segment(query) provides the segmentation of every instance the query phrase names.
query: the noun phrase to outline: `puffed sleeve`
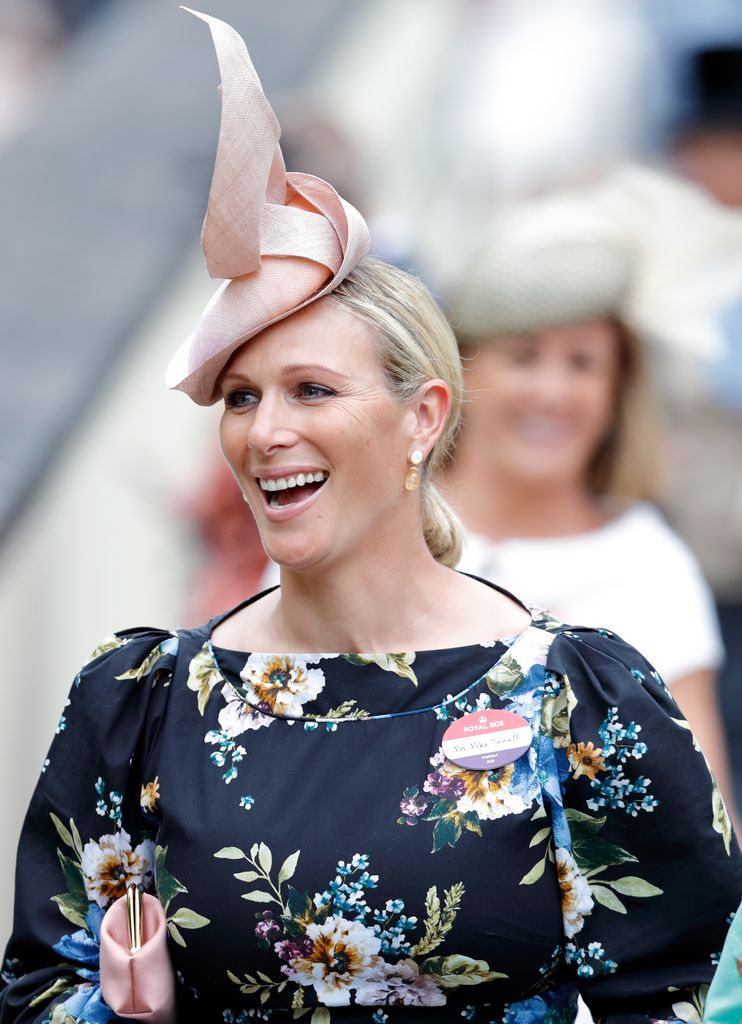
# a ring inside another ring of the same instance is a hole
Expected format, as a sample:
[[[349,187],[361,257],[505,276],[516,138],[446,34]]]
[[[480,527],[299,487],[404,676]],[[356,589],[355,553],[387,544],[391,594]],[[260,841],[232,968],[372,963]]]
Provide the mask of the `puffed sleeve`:
[[[610,1024],[638,1024],[655,1020],[700,1021],[707,989],[733,913],[742,896],[742,859],[720,795],[685,721],[657,673],[634,649],[607,631],[575,630],[556,636],[547,661],[547,684],[563,713],[551,721],[551,748],[560,785],[551,792],[553,851],[562,903],[564,935],[563,957],[593,1015]]]
[[[80,1020],[101,1024],[115,1017],[101,998],[98,981],[99,926],[107,905],[124,892],[128,881],[140,882],[152,892],[158,789],[154,763],[155,746],[166,708],[178,642],[177,636],[160,630],[136,629],[116,634],[102,643],[76,677],[26,817],[19,845],[13,930],[5,955],[0,996],[0,1024],[50,1021],[62,1024]]]

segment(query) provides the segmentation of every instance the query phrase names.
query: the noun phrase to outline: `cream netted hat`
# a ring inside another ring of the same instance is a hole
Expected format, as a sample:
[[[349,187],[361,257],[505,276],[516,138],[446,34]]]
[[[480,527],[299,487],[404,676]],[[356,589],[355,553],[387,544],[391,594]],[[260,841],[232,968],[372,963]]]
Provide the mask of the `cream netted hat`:
[[[721,311],[742,301],[742,214],[720,206],[698,188],[654,168],[627,164],[594,185],[520,203],[493,220],[467,264],[448,286],[450,320],[461,338],[483,339],[505,334],[524,333],[607,315],[616,316],[642,338],[697,357],[715,359],[726,345]]]
[[[198,404],[210,405],[218,399],[216,380],[234,351],[260,331],[333,290],[365,256],[369,247],[368,229],[362,216],[326,182],[310,174],[286,172],[279,143],[280,125],[263,91],[242,37],[224,21],[190,10],[210,26],[221,74],[221,122],[214,170],[201,237],[201,242],[210,276],[225,279],[208,304],[195,329],[171,360],[166,373],[166,386],[182,390]]]
[[[474,339],[529,332],[617,313],[621,307],[630,282],[632,266],[632,253],[628,242],[590,210],[587,204],[561,198],[536,201],[516,207],[496,220],[488,237],[450,288],[449,316],[459,336]]]

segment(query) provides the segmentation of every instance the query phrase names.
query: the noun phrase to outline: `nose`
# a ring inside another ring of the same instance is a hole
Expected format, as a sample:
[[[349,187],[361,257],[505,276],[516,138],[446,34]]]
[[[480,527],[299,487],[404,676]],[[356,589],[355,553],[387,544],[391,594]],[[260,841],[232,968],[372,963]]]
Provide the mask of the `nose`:
[[[278,396],[264,394],[260,399],[250,419],[247,438],[247,446],[262,456],[269,456],[281,447],[289,447],[296,441],[296,435],[290,424],[290,412],[285,403],[281,402]]]
[[[532,398],[536,400],[543,408],[559,410],[564,404],[569,404],[574,392],[574,376],[570,371],[569,367],[556,360],[549,361],[543,360],[531,374],[530,381]]]

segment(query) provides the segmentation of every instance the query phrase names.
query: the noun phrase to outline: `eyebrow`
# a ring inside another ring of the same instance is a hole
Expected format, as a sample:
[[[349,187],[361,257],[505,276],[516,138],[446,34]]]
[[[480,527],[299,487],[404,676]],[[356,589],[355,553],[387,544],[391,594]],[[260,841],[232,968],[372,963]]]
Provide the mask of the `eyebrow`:
[[[302,364],[291,364],[280,367],[280,375],[292,375],[300,373],[304,373],[311,374],[315,373],[326,374],[343,381],[347,382],[349,379],[345,374],[321,364],[304,363]],[[246,375],[234,370],[229,370],[224,374],[223,379],[227,380],[231,379],[249,381],[249,377]]]

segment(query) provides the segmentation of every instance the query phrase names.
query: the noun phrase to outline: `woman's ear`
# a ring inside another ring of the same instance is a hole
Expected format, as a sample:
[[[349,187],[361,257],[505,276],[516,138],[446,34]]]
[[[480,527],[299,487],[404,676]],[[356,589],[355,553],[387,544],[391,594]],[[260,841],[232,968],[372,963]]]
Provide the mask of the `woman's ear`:
[[[414,431],[412,442],[413,447],[421,450],[428,454],[435,445],[444,430],[451,406],[452,398],[450,388],[443,380],[433,379],[425,383],[413,402],[415,416]]]

